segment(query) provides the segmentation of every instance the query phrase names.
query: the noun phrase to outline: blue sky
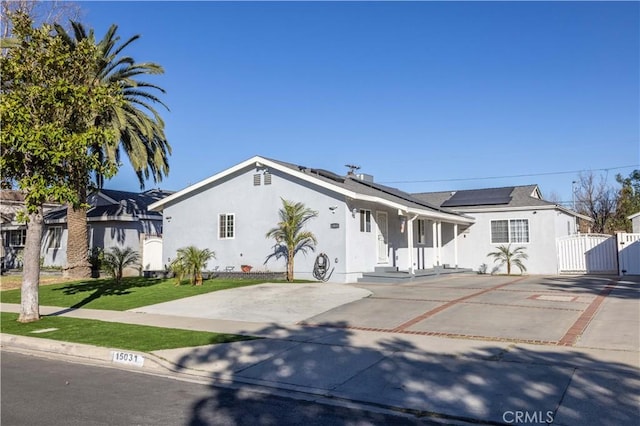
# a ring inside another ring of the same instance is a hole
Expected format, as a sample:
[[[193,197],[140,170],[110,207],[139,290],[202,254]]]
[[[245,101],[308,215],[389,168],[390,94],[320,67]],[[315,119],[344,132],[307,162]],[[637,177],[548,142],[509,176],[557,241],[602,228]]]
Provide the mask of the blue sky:
[[[378,181],[411,192],[461,189],[539,183],[544,195],[556,194],[569,201],[575,173],[550,174],[592,169],[612,179],[617,172],[626,175],[640,162],[640,5],[636,2],[133,2],[83,2],[83,21],[101,35],[115,22],[123,39],[138,33],[143,37],[126,50],[140,62],[153,61],[165,67],[165,74],[152,80],[167,90],[166,133],[173,150],[170,175],[159,186],[176,191],[255,155],[346,173],[346,163],[356,164]],[[138,185],[127,164],[107,187],[137,191]],[[541,176],[510,177],[529,174]]]

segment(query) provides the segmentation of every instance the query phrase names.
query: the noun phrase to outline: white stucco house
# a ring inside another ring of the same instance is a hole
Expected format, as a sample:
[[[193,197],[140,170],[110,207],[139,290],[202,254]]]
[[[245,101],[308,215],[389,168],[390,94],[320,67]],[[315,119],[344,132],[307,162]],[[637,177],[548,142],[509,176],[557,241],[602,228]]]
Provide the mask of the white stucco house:
[[[590,218],[543,199],[541,192],[537,185],[526,185],[509,187],[412,194],[416,197],[433,205],[475,218],[475,224],[463,231],[459,244],[459,258],[461,264],[476,269],[482,264],[487,264],[489,273],[493,270],[493,260],[486,254],[495,250],[497,246],[510,244],[514,247],[525,247],[529,258],[524,262],[529,274],[556,274],[558,270],[558,258],[556,243],[558,238],[579,233],[578,221],[592,222]]]
[[[393,268],[410,272],[445,264],[455,266],[458,262],[456,245],[462,231],[474,223],[474,218],[446,209],[432,206],[400,190],[376,184],[368,175],[340,176],[326,170],[314,169],[256,156],[173,194],[149,206],[150,210],[163,212],[163,260],[169,264],[179,248],[190,245],[215,251],[216,259],[210,263],[222,268],[234,267],[236,271],[243,265],[250,265],[256,270],[285,271],[284,260],[267,260],[274,251],[275,241],[266,238],[265,234],[276,225],[282,198],[301,203],[318,212],[318,217],[309,222],[308,228],[318,239],[316,253],[295,257],[295,273],[298,278],[311,279],[317,253],[325,253],[331,262],[331,282],[353,282],[378,268]]]
[[[267,231],[276,225],[282,198],[303,204],[318,212],[318,217],[309,222],[308,229],[316,235],[318,241],[316,253],[305,256],[299,255],[295,260],[296,277],[310,279],[317,253],[325,253],[332,262],[331,282],[353,282],[382,270],[399,270],[411,275],[425,270],[460,267],[476,270],[484,263],[491,264],[487,254],[501,244],[514,244],[526,246],[529,260],[526,264],[530,274],[548,274],[557,272],[556,237],[575,233],[577,218],[589,219],[543,199],[536,185],[482,190],[413,194],[375,183],[370,175],[351,173],[341,176],[325,170],[311,168],[255,156],[150,205],[149,210],[163,212],[163,262],[170,263],[179,248],[190,245],[215,251],[217,257],[211,264],[221,268],[251,265],[256,270],[284,271],[284,261],[268,258],[274,251],[274,241],[264,238]]]

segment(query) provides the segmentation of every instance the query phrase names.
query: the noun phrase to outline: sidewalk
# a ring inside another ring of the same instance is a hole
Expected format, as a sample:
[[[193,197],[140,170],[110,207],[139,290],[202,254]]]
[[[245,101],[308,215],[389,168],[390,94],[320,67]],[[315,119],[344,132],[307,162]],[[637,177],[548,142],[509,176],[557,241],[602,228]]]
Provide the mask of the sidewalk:
[[[150,354],[142,354],[146,360],[143,368],[156,372],[198,377],[210,383],[230,381],[236,383],[307,394],[402,410],[439,419],[445,422],[461,421],[495,424],[553,423],[559,425],[637,425],[640,418],[640,352],[471,340],[353,330],[335,327],[280,326],[276,324],[240,322],[164,315],[84,309],[72,310],[53,307],[41,307],[41,314],[60,313],[65,316],[175,328],[253,335],[264,339],[208,346],[157,351]],[[53,354],[84,358],[103,363],[111,363],[110,349],[36,338],[2,335],[2,349],[47,352]],[[19,305],[1,304],[1,311],[18,312]]]

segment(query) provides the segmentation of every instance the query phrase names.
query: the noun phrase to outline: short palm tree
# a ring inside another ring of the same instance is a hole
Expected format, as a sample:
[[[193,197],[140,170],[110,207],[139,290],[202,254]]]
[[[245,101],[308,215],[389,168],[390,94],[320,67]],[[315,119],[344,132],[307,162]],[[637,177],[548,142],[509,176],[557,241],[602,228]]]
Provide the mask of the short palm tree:
[[[123,272],[125,268],[138,265],[140,258],[139,253],[129,247],[122,249],[117,247],[113,247],[105,252],[103,257],[102,264],[103,266],[116,282],[116,286],[120,284],[123,276]]]
[[[285,257],[287,265],[287,281],[292,282],[294,279],[294,257],[299,252],[306,253],[307,250],[314,251],[317,240],[313,233],[303,229],[308,221],[318,216],[318,212],[310,209],[300,202],[295,203],[284,199],[282,199],[283,206],[279,211],[280,220],[276,226],[267,232],[266,238],[274,238],[276,241],[276,249],[274,253],[267,258],[267,260],[272,257]]]
[[[525,252],[526,248],[521,246],[516,248],[511,252],[511,244],[507,246],[502,245],[497,247],[497,251],[490,253],[486,256],[494,258],[494,262],[500,262],[498,266],[500,267],[506,264],[507,268],[507,274],[511,276],[511,269],[512,265],[520,269],[521,274],[527,270],[522,261],[528,259],[528,256]]]
[[[177,281],[176,285],[179,285],[184,276],[189,276],[192,285],[202,285],[203,278],[202,275],[202,270],[206,268],[207,262],[215,257],[215,252],[208,249],[199,249],[194,246],[189,246],[178,249],[176,257],[171,264],[171,269],[175,274]]]
[[[143,188],[146,179],[152,178],[154,182],[160,181],[169,171],[168,160],[171,150],[164,133],[164,122],[152,105],[158,104],[167,107],[155,94],[165,92],[162,88],[154,84],[138,80],[140,76],[159,74],[164,72],[160,65],[153,63],[136,63],[132,57],[122,55],[122,51],[140,36],[136,35],[118,45],[120,37],[116,35],[117,26],[112,25],[102,39],[96,42],[93,30],[87,31],[80,22],[72,22],[73,38],[59,25],[55,26],[58,35],[71,46],[76,46],[83,40],[88,39],[98,47],[100,53],[95,62],[94,78],[86,83],[88,87],[104,85],[116,88],[123,100],[119,106],[104,114],[95,116],[95,125],[110,127],[114,132],[118,143],[114,145],[93,145],[90,151],[97,156],[103,164],[119,164],[121,149],[127,156]],[[68,210],[68,228],[67,259],[68,263],[65,276],[84,278],[89,272],[86,256],[88,248],[86,208],[70,206]],[[84,176],[79,181],[77,190],[82,204],[86,202],[89,176]],[[95,183],[100,189],[104,182],[104,176],[96,172]]]

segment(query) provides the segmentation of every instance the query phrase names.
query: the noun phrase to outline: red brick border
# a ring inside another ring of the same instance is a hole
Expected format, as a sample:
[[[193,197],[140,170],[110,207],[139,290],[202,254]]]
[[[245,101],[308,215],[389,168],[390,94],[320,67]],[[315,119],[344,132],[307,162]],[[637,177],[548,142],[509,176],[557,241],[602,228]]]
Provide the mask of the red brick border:
[[[612,280],[605,287],[584,311],[576,321],[569,329],[563,337],[558,341],[558,345],[568,346],[572,346],[576,343],[578,339],[583,333],[597,312],[600,306],[607,296],[614,288],[617,284],[617,281]]]
[[[300,325],[316,327],[325,327],[365,331],[429,336],[464,339],[544,345],[565,346],[573,346],[595,316],[601,304],[619,282],[611,280],[582,313],[561,339],[557,341],[526,339],[472,335],[457,333],[407,330],[407,328],[450,307],[474,297],[519,282],[527,277],[523,277],[516,280],[495,286],[448,302],[400,325],[392,329],[388,328],[383,328],[341,325],[309,323],[305,321],[298,323]],[[579,309],[557,308],[546,307],[542,309],[554,309],[568,311],[582,311]],[[495,305],[491,303],[477,302],[466,302],[473,304],[480,304]],[[528,306],[520,306],[538,309],[542,307]],[[515,291],[513,290],[501,290],[505,291]]]
[[[457,304],[461,302],[497,289],[499,289],[523,280],[527,277],[522,277],[512,281],[497,285],[472,294],[455,299],[424,313],[423,314],[408,321],[396,327],[391,331],[398,332],[402,332],[412,326]]]

